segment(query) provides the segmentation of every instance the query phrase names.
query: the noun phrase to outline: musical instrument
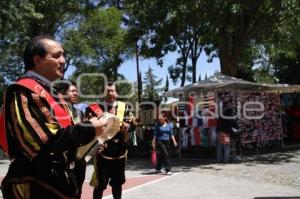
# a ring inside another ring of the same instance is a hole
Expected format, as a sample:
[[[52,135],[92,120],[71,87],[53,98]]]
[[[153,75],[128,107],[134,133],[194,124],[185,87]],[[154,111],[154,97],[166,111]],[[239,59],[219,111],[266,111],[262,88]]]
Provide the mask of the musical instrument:
[[[108,120],[107,121],[107,125],[105,126],[102,134],[89,143],[78,148],[77,151],[76,157],[79,159],[84,158],[88,162],[97,152],[103,144],[106,141],[113,138],[118,132],[120,129],[120,121],[119,117],[115,116],[115,115],[110,113],[104,112],[99,118]]]

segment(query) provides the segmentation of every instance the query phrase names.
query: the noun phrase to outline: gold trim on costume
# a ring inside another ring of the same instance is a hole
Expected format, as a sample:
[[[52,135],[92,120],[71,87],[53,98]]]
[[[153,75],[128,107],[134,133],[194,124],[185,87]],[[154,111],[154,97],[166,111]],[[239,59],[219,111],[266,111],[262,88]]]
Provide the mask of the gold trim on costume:
[[[124,154],[122,156],[116,157],[111,157],[103,155],[102,153],[100,154],[101,156],[102,157],[109,160],[114,160],[126,158],[128,153],[128,150],[126,150]]]
[[[38,151],[40,150],[40,147],[36,142],[33,137],[30,133],[26,128],[21,118],[19,109],[16,97],[15,98],[15,107],[17,119],[17,122],[23,131],[25,140],[27,140],[29,144],[31,144],[37,152]]]

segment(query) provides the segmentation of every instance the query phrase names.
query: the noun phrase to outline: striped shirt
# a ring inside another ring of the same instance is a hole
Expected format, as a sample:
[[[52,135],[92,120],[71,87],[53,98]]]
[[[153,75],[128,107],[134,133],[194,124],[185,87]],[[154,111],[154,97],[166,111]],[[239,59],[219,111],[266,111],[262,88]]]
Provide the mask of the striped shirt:
[[[95,137],[95,129],[90,125],[80,125],[82,124],[71,125],[63,129],[56,119],[53,111],[45,98],[40,96],[28,89],[22,86],[14,84],[9,87],[6,93],[6,114],[6,131],[9,148],[10,157],[15,159],[18,158],[24,158],[24,156],[29,160],[37,156],[40,152],[45,153],[62,153],[68,151],[71,153],[75,153],[77,147],[81,145],[89,143]],[[56,102],[61,106],[65,106],[61,102],[55,89],[51,89],[51,93],[49,84],[42,81],[36,76],[29,75],[36,81],[46,90],[53,95]]]

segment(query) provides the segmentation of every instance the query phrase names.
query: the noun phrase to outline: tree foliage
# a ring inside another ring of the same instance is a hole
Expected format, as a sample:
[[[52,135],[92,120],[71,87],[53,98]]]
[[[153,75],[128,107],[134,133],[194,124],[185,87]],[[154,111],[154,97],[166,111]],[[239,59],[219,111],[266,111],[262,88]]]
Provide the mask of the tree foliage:
[[[155,57],[160,65],[163,65],[163,58],[169,52],[176,52],[180,55],[173,65],[169,67],[170,76],[175,82],[180,78],[182,87],[186,79],[196,82],[196,71],[195,67],[198,57],[203,49],[209,57],[208,62],[217,56],[220,60],[221,72],[225,74],[253,80],[253,72],[252,67],[256,65],[256,60],[263,56],[259,51],[260,46],[271,44],[270,38],[275,37],[276,33],[285,22],[285,20],[293,16],[297,15],[295,8],[299,7],[299,2],[295,0],[273,0],[237,1],[233,0],[223,1],[219,0],[215,1],[184,1],[180,0],[164,1],[153,0],[139,1],[127,0],[124,4],[128,12],[129,18],[135,23],[131,23],[131,29],[139,33],[139,38],[142,38],[141,47],[144,56]],[[191,67],[188,63],[189,58],[192,63]],[[191,71],[192,77],[188,76]]]
[[[19,1],[13,0],[11,1],[1,1],[0,4],[0,67],[1,80],[6,85],[17,79],[22,74],[23,68],[23,61],[22,54],[26,43],[33,37],[37,35],[48,35],[63,41],[67,60],[66,71],[69,65],[73,65],[75,70],[74,78],[83,72],[87,73],[102,72],[108,75],[110,81],[123,77],[117,71],[120,65],[127,57],[128,47],[125,43],[126,31],[121,26],[122,12],[115,8],[106,9],[99,8],[99,4],[93,1],[79,1],[73,0],[65,2],[61,0],[39,1],[29,0]],[[82,84],[84,94],[94,94],[99,93],[101,89],[91,88],[94,85],[101,85],[101,78],[90,77],[83,79]],[[5,87],[1,85],[1,89]]]
[[[212,42],[215,49],[220,60],[221,72],[227,75],[238,76],[239,71],[243,71],[246,67],[241,63],[247,59],[247,49],[251,46],[251,42],[257,44],[261,44],[264,40],[275,32],[275,30],[288,15],[290,8],[289,4],[282,0],[272,0],[238,1],[230,0],[228,1],[207,1],[207,5],[206,9],[210,8],[209,15],[209,21],[211,21],[212,31]],[[246,66],[252,64],[245,62]]]
[[[300,79],[298,75],[300,74],[300,46],[299,49],[297,51],[297,55],[294,57],[290,57],[285,54],[281,54],[274,58],[273,63],[273,68],[275,71],[274,73],[277,78],[278,78],[280,83],[299,84],[300,84]]]
[[[159,95],[162,89],[158,87],[161,86],[162,80],[163,79],[158,79],[156,75],[154,75],[153,70],[150,66],[147,71],[146,71],[143,79],[145,80],[143,82],[144,86],[143,93],[142,97],[144,101],[158,101],[160,100]]]
[[[270,68],[267,66],[262,66],[258,68],[253,70],[253,78],[255,82],[262,83],[278,83],[278,79],[273,75],[270,72]]]
[[[170,77],[166,76],[166,81],[165,85],[164,92],[168,92],[169,90],[169,78]]]
[[[59,36],[59,33],[64,29],[67,24],[65,23],[72,21],[72,18],[80,12],[81,5],[79,1],[73,0],[69,1],[55,0],[48,1],[44,0],[39,1],[31,0],[25,0],[21,1],[15,0],[10,1],[0,1],[0,60],[1,74],[5,79],[6,83],[9,83],[19,77],[20,73],[23,69],[23,63],[22,54],[26,43],[34,36],[39,35]]]
[[[139,38],[141,42],[141,54],[146,57],[152,57],[156,58],[160,66],[164,66],[164,56],[170,52],[176,52],[180,56],[175,60],[173,65],[168,66],[170,75],[174,82],[181,79],[181,86],[184,86],[186,80],[191,80],[196,83],[196,69],[197,61],[202,51],[204,44],[202,38],[207,29],[207,25],[203,19],[203,13],[199,12],[198,5],[197,7],[199,1],[183,1],[179,0],[175,1],[160,1],[156,0],[140,1],[135,1],[127,0],[125,3],[125,12],[127,11],[129,20],[130,30],[136,38]],[[187,64],[190,57],[192,61],[191,65]]]
[[[118,76],[118,69],[121,64],[126,58],[127,49],[124,40],[125,42],[126,31],[121,28],[121,19],[122,13],[115,8],[111,8],[107,9],[97,9],[89,12],[87,16],[79,23],[78,28],[71,29],[66,32],[65,41],[65,48],[70,57],[69,64],[76,66],[76,71],[75,76],[87,72],[101,72],[107,75],[110,81],[117,80]]]
[[[296,1],[287,1],[289,4],[291,9],[289,15],[281,25],[277,27],[275,34],[271,37],[268,38],[268,42],[265,46],[268,53],[268,60],[265,64],[269,69],[271,71],[271,75],[277,77],[280,83],[300,84],[300,78],[297,77],[300,71],[300,66],[299,62],[300,56],[300,35],[299,31],[300,25],[300,3]]]
[[[222,73],[250,80],[263,81],[269,81],[278,80],[283,83],[298,83],[297,78],[300,42],[300,8],[298,0],[255,0],[251,1],[243,0],[212,1],[198,0],[161,0],[105,0],[101,1],[85,0],[72,0],[68,1],[56,0],[22,0],[0,1],[0,61],[1,89],[19,76],[23,70],[22,52],[27,41],[35,35],[50,35],[62,41],[65,45],[67,60],[67,66],[73,66],[75,70],[74,78],[84,72],[102,72],[108,75],[111,81],[122,77],[118,73],[118,69],[122,62],[133,55],[133,49],[137,49],[137,55],[145,58],[154,57],[160,67],[168,67],[170,78],[175,82],[180,81],[181,86],[188,81],[196,82],[197,67],[197,62],[201,53],[205,52],[208,57],[208,62],[212,61],[215,57],[219,57]],[[169,52],[178,55],[170,66],[165,65],[164,58]],[[96,79],[85,80],[87,85],[99,85],[102,80]],[[273,76],[278,78],[268,78]]]

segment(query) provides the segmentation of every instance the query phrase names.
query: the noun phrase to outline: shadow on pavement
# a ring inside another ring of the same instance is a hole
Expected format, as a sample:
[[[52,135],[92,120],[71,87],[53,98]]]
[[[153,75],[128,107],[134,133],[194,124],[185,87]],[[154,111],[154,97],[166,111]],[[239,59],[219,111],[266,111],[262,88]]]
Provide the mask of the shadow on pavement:
[[[215,163],[215,161],[213,160],[194,159],[182,158],[183,159],[175,158],[171,158],[170,161],[172,169],[172,171],[177,172],[188,172],[192,170],[192,169],[196,167],[206,169],[215,169],[209,165]],[[127,167],[126,165],[126,170],[134,171],[139,170],[143,172],[143,174],[156,174],[156,172],[153,167],[151,163],[150,158],[128,158]]]
[[[295,163],[299,162],[300,153],[300,149],[293,149],[287,150],[281,152],[265,153],[260,155],[256,155],[246,156],[242,158],[242,161],[236,161],[228,164],[239,164],[241,163],[247,166],[255,166],[258,164],[280,164],[291,163],[295,162]],[[214,170],[223,170],[222,167],[216,167],[216,160],[212,159],[188,158],[183,157],[182,159],[171,157],[170,162],[172,167],[172,171],[179,172],[188,172],[196,168]],[[150,157],[129,157],[127,165],[126,170],[134,171],[139,170],[145,173],[154,172],[155,171],[151,163]],[[223,164],[217,164],[221,166]]]
[[[249,166],[253,166],[256,164],[280,164],[297,162],[296,160],[297,156],[298,158],[300,154],[299,148],[298,150],[291,150],[283,152],[279,152],[263,154],[259,155],[245,157],[243,161],[244,162],[250,164],[245,164]],[[253,163],[255,164],[252,164]]]

